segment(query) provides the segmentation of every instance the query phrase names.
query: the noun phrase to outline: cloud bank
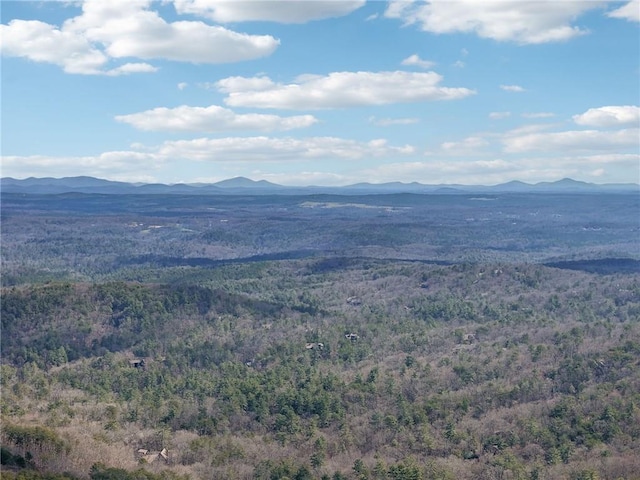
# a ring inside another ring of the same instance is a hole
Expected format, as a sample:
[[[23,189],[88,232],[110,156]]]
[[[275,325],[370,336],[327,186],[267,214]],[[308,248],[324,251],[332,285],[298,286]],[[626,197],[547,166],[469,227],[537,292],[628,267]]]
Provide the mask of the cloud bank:
[[[630,21],[636,22],[640,22],[640,0],[630,0],[627,4],[608,13],[608,17],[623,19]]]
[[[90,75],[119,75],[144,72],[153,72],[157,68],[145,63],[128,63],[109,69],[111,61],[125,58],[158,59],[197,63],[225,63],[249,60],[271,55],[279,45],[279,41],[270,35],[252,35],[236,32],[220,26],[212,26],[199,21],[186,21],[166,22],[156,11],[150,10],[151,1],[109,0],[87,0],[82,3],[82,14],[65,21],[61,27],[34,20],[13,20],[6,25],[0,25],[0,50],[3,55],[26,58],[33,61],[59,65],[66,73]]]
[[[174,5],[178,13],[185,14],[193,14],[211,19],[220,23],[255,21],[265,21],[289,24],[299,24],[311,21],[343,16],[356,10],[365,4],[365,0],[334,0],[324,1],[316,0],[312,1],[300,0],[277,1],[251,0],[236,1],[224,0],[174,0]]]
[[[231,77],[218,81],[216,85],[219,90],[228,95],[224,100],[227,105],[241,107],[292,109],[327,109],[425,101],[461,99],[473,95],[476,91],[466,88],[441,87],[442,76],[433,72],[418,73],[401,71],[365,72],[334,72],[327,75],[302,75],[295,83],[285,84],[273,82],[269,77]]]
[[[220,132],[232,130],[247,130],[266,131],[287,130],[308,127],[316,123],[317,119],[311,115],[306,115],[283,117],[275,115],[255,114],[238,114],[229,109],[214,105],[207,107],[193,107],[184,105],[174,108],[161,107],[133,114],[115,116],[116,120],[133,126],[138,129],[148,131],[167,131]]]
[[[534,2],[518,0],[484,0],[428,1],[392,0],[384,13],[387,18],[399,19],[407,25],[416,25],[423,31],[439,34],[452,33],[472,33],[484,38],[521,44],[540,44],[567,40],[587,33],[587,31],[574,24],[575,19],[585,12],[600,7],[602,2],[591,0],[547,0]]]
[[[572,116],[575,123],[579,125],[601,127],[606,127],[633,124],[640,125],[640,107],[636,106],[603,106],[605,107],[592,108],[581,114]]]

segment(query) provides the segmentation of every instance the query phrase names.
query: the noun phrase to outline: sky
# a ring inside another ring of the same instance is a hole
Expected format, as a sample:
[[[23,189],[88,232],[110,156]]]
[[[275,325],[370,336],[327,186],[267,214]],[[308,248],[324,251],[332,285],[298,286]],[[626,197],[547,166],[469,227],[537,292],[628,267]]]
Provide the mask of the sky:
[[[210,183],[239,176],[286,185],[346,185],[360,182],[493,185],[514,180],[533,183],[571,178],[594,183],[640,183],[640,1],[567,0],[439,0],[435,1],[297,0],[171,0],[1,1],[0,39],[1,67],[1,176],[14,178],[88,176],[113,180],[150,183]]]

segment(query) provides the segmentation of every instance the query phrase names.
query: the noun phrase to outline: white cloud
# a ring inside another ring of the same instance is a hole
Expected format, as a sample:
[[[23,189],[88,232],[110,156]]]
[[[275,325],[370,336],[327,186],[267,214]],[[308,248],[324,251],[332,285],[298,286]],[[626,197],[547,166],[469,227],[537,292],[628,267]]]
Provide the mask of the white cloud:
[[[521,44],[536,44],[566,40],[586,33],[586,31],[572,24],[576,18],[589,10],[600,7],[603,3],[592,0],[548,0],[532,2],[519,0],[485,0],[429,1],[391,0],[385,13],[385,17],[400,19],[407,25],[416,24],[424,31],[441,34],[461,32],[466,33],[474,33],[483,38],[488,38],[500,41],[509,41]]]
[[[0,26],[1,51],[4,55],[26,58],[36,62],[52,63],[60,66],[68,73],[95,75],[99,74],[114,75],[156,71],[155,67],[144,63],[129,63],[109,69],[108,64],[111,60],[121,58],[162,59],[200,63],[227,63],[253,59],[269,55],[279,46],[279,40],[267,35],[252,35],[235,32],[219,26],[213,26],[197,21],[166,22],[156,11],[149,10],[151,3],[146,1],[112,0],[85,0],[82,4],[83,13],[66,21],[59,27],[38,21],[12,20],[9,24]]]
[[[373,116],[369,118],[369,122],[374,125],[379,126],[405,125],[414,124],[419,122],[419,118],[377,118]]]
[[[547,118],[551,118],[555,116],[555,114],[550,112],[535,112],[531,113],[523,113],[520,115],[524,118],[530,119]]]
[[[180,90],[184,90],[188,85],[188,83],[186,82],[181,82],[177,84],[177,88]]]
[[[19,178],[50,176],[55,177],[85,175],[121,180],[154,182],[169,169],[179,165],[181,169],[188,162],[213,162],[233,169],[239,164],[247,165],[253,162],[264,162],[273,163],[310,161],[317,162],[336,160],[355,160],[403,156],[415,153],[415,149],[409,145],[393,146],[383,139],[376,139],[366,142],[334,137],[278,138],[261,136],[255,137],[201,138],[190,140],[167,141],[155,146],[131,145],[136,150],[126,151],[108,151],[94,156],[58,157],[37,155],[31,156],[2,156],[3,175]]]
[[[26,178],[31,176],[42,177],[50,176],[56,177],[84,175],[115,179],[121,178],[130,181],[155,181],[149,173],[158,169],[165,161],[153,153],[149,153],[129,151],[112,151],[93,156],[58,157],[41,155],[25,156],[2,156],[3,174],[19,178]],[[141,177],[139,172],[147,172]]]
[[[617,151],[628,148],[640,148],[640,128],[611,131],[587,130],[522,134],[524,135],[506,135],[503,139],[505,152],[514,153],[520,153],[530,151],[557,152],[589,152],[601,150]]]
[[[407,66],[416,66],[425,69],[431,68],[431,67],[435,66],[435,62],[430,61],[421,59],[417,54],[413,54],[402,61],[401,64]]]
[[[614,170],[621,171],[637,172],[637,166],[640,159],[639,154],[600,154],[593,155],[557,156],[552,164],[547,157],[497,158],[482,160],[474,160],[451,158],[443,159],[436,157],[423,161],[413,161],[388,163],[351,174],[352,178],[358,181],[383,182],[390,179],[407,182],[416,181],[429,184],[446,184],[489,185],[507,182],[515,179],[533,183],[544,181],[554,181],[567,177],[593,182],[595,176],[600,181],[615,181],[615,178],[607,175]],[[630,178],[631,183],[637,179]]]
[[[365,4],[365,0],[332,0],[324,1],[316,0],[312,1],[300,0],[277,1],[251,0],[236,1],[224,0],[173,0],[177,13],[199,15],[221,23],[255,21],[267,21],[293,24],[342,16],[346,15],[360,8]]]
[[[162,157],[176,159],[184,159],[200,161],[240,161],[244,162],[259,161],[268,161],[272,162],[310,160],[350,159],[354,160],[365,158],[414,153],[414,149],[410,146],[395,147],[387,145],[386,140],[378,139],[366,143],[347,139],[333,137],[285,138],[261,137],[233,137],[216,139],[202,138],[191,140],[167,141],[159,148],[158,152]]]
[[[513,162],[509,162],[502,159],[493,159],[491,160],[480,160],[474,161],[469,163],[469,166],[472,170],[474,167],[479,170],[504,170],[512,166]]]
[[[103,52],[96,48],[84,37],[71,32],[63,31],[49,24],[38,21],[12,20],[8,25],[0,25],[0,43],[2,54],[14,57],[23,57],[36,62],[50,63],[55,64],[63,68],[65,72],[79,74],[101,74],[103,66],[108,62],[108,58]]]
[[[63,28],[84,35],[91,41],[100,43],[105,46],[105,52],[113,58],[132,57],[147,59],[157,58],[198,63],[225,63],[258,58],[271,54],[280,43],[275,38],[265,35],[250,35],[232,31],[220,26],[211,26],[199,21],[179,21],[170,23],[161,18],[158,12],[147,9],[151,2],[120,0],[112,0],[108,2],[101,0],[90,0],[83,3],[83,14],[65,22]]]
[[[164,59],[197,63],[229,63],[258,58],[270,55],[280,43],[271,36],[260,36],[238,33],[219,26],[210,26],[200,22],[177,22],[170,24],[164,22],[156,27],[152,26],[146,32],[147,26],[141,24],[131,32],[126,33],[117,31],[118,25],[104,37],[108,45],[106,51],[115,58],[128,57],[136,57],[146,59]]]
[[[609,17],[630,20],[628,21],[640,22],[640,0],[631,0],[623,6],[612,11],[607,14]]]
[[[578,163],[581,165],[604,165],[616,163],[625,163],[631,165],[640,161],[640,154],[618,154],[614,153],[612,154],[603,154],[587,155],[575,157],[565,157],[560,159],[560,161],[571,163]]]
[[[388,72],[334,72],[324,76],[306,76],[297,78],[297,83],[285,84],[274,83],[266,77],[251,78],[233,77],[221,80],[217,84],[220,91],[228,94],[224,103],[233,106],[253,107],[262,108],[314,109],[337,108],[438,100],[462,99],[476,92],[466,88],[439,87],[442,77],[434,72],[418,72],[390,71]]]
[[[247,78],[235,76],[237,77],[228,77],[214,84],[206,83],[204,88],[215,88],[224,93],[229,93],[245,91],[252,91],[257,92],[268,91],[277,87],[277,86],[269,77],[263,76]]]
[[[506,111],[504,112],[493,112],[489,113],[489,118],[494,120],[507,118],[511,116],[511,112]]]
[[[31,20],[27,21],[16,19],[5,25],[0,25],[0,47],[3,55],[26,58],[32,61],[58,65],[67,73],[91,75],[103,75],[116,76],[134,73],[141,73],[156,72],[157,68],[146,63],[126,63],[114,68],[105,70],[110,59],[107,55],[93,44],[84,36],[65,29],[61,29],[40,21]]]
[[[525,125],[522,125],[507,132],[504,135],[508,137],[512,137],[525,135],[540,132],[545,130],[549,130],[554,125],[546,124],[529,124]]]
[[[445,153],[451,155],[462,155],[477,154],[479,150],[489,145],[489,142],[485,139],[479,136],[470,136],[459,142],[445,142],[441,144],[441,150]]]
[[[149,73],[156,72],[158,68],[146,63],[127,63],[112,69],[105,72],[106,75],[110,76],[114,76],[125,75],[133,73]]]
[[[524,88],[518,85],[500,85],[500,88],[505,91],[520,93],[526,91]]]
[[[636,106],[603,106],[605,107],[592,108],[583,113],[572,117],[576,124],[585,126],[606,127],[633,124],[640,124],[640,107]]]
[[[174,108],[161,107],[133,114],[115,116],[116,121],[127,123],[141,130],[152,131],[184,131],[217,132],[233,130],[252,130],[263,131],[286,130],[308,127],[317,122],[316,118],[310,115],[305,115],[286,117],[282,117],[274,115],[256,114],[238,114],[228,109],[214,105],[207,107],[193,107],[184,105]]]

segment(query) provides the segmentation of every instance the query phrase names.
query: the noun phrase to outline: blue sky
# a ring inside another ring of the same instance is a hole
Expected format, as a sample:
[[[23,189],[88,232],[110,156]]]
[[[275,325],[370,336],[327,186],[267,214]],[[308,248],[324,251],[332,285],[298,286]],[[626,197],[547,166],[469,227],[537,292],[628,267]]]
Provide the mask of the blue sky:
[[[2,175],[18,178],[89,175],[113,180],[172,183],[213,182],[237,176],[289,185],[343,185],[361,182],[407,182],[491,185],[513,180],[532,183],[570,178],[597,183],[640,183],[640,1],[553,0],[325,1],[165,0],[161,2],[127,0],[89,1],[2,1],[0,43],[2,58]]]

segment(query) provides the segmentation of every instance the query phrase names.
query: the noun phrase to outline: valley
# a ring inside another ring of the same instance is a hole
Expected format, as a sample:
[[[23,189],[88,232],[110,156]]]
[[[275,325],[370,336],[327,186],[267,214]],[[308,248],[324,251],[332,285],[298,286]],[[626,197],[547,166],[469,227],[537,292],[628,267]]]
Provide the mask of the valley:
[[[2,478],[103,479],[512,479],[637,479],[640,438],[640,306],[639,197],[633,194],[517,193],[498,194],[254,195],[122,195],[67,192],[60,194],[2,193]]]

